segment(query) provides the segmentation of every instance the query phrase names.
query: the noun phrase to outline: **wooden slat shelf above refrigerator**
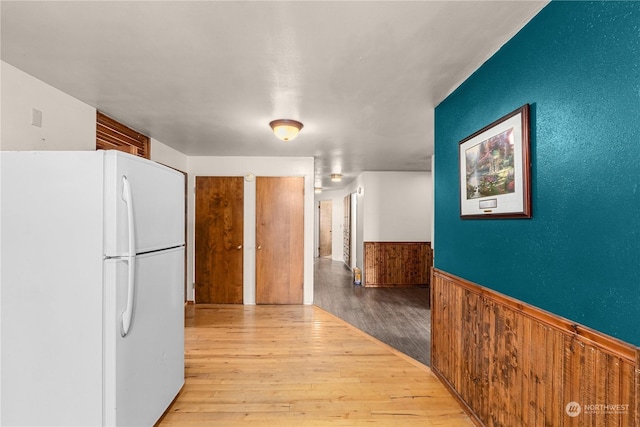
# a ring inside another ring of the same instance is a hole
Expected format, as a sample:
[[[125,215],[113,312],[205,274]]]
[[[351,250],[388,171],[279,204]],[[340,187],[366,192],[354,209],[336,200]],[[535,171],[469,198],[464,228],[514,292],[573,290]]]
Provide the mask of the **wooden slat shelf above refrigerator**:
[[[106,150],[113,149],[125,152],[145,158],[150,159],[150,138],[147,136],[130,128],[98,111],[96,121],[96,149],[102,149]]]

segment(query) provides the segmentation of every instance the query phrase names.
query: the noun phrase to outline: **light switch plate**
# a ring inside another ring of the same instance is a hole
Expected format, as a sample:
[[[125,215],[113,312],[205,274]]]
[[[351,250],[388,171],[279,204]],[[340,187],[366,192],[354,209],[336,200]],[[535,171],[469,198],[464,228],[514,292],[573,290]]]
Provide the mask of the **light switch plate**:
[[[42,127],[42,111],[32,108],[31,121],[32,126]]]

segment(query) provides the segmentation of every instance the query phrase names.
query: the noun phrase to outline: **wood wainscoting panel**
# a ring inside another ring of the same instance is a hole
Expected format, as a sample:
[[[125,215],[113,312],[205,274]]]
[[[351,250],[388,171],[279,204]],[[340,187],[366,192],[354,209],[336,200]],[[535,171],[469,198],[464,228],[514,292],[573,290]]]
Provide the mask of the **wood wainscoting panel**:
[[[430,270],[433,258],[430,242],[364,242],[364,286],[377,287],[392,287],[428,285],[430,280]]]
[[[639,426],[638,402],[640,350],[636,347],[447,273],[433,269],[431,285],[432,340],[431,355],[431,368],[445,383],[479,425],[494,426]]]

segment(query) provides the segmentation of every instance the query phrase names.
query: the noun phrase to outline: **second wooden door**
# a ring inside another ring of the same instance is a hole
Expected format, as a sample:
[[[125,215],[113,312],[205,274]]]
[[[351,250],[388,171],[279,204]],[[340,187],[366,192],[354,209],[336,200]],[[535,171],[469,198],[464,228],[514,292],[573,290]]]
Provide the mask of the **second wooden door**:
[[[243,304],[243,204],[243,177],[196,177],[195,254],[195,299],[197,303]]]
[[[303,304],[304,260],[304,177],[257,177],[256,182],[256,304]]]
[[[324,200],[319,202],[319,257],[330,257],[332,254],[332,200]]]

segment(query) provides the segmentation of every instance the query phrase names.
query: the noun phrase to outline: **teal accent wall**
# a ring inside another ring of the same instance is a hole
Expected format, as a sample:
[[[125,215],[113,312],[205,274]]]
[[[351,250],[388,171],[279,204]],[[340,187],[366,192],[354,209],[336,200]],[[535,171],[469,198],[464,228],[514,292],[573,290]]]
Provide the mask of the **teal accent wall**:
[[[640,342],[640,2],[565,2],[553,1],[435,109],[435,267],[636,345]],[[492,122],[526,103],[531,105],[532,219],[489,219],[461,220],[459,214],[458,146],[461,140]]]

